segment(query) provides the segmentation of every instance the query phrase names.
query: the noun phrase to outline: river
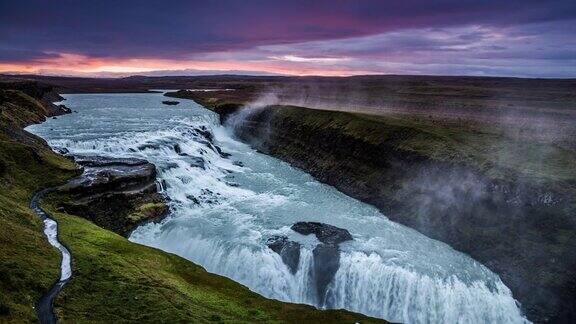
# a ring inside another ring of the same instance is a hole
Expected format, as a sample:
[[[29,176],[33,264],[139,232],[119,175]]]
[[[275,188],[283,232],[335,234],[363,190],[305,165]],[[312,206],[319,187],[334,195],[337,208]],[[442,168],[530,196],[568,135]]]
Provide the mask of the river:
[[[131,234],[131,241],[174,253],[201,265],[211,272],[226,276],[269,298],[314,305],[323,308],[343,308],[392,321],[414,323],[526,323],[510,291],[497,276],[475,260],[443,243],[426,237],[418,232],[389,220],[375,208],[347,196],[327,185],[315,181],[310,175],[279,160],[257,152],[234,138],[227,129],[219,125],[217,115],[191,101],[176,99],[181,104],[169,106],[160,103],[167,98],[160,93],[140,94],[65,94],[67,106],[77,112],[28,127],[30,131],[46,139],[52,147],[65,147],[73,154],[82,154],[145,158],[156,165],[164,193],[170,200],[170,215],[160,223],[142,225]],[[304,236],[291,230],[289,226],[299,221],[317,221],[347,229],[355,239],[340,244],[340,265],[323,298],[318,297],[312,272],[312,251],[319,241],[312,235]],[[266,244],[269,237],[282,235],[301,244],[301,256],[294,274]],[[231,156],[220,155],[205,139],[205,130],[213,134],[215,144]]]

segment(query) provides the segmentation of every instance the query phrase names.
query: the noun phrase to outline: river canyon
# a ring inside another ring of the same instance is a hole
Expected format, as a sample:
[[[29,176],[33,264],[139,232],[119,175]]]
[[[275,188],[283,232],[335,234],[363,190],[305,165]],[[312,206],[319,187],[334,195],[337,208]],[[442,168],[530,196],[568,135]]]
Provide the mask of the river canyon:
[[[64,94],[67,106],[77,112],[28,127],[27,130],[46,139],[54,149],[66,149],[73,155],[96,155],[114,157],[143,158],[156,165],[160,190],[169,200],[170,214],[160,222],[143,224],[131,233],[130,240],[176,254],[201,265],[209,271],[231,278],[263,296],[284,301],[309,304],[321,308],[341,308],[396,322],[423,323],[451,322],[498,323],[527,323],[510,291],[497,276],[477,261],[441,242],[429,238],[412,229],[391,221],[374,207],[351,198],[282,161],[258,152],[235,138],[228,129],[220,125],[218,115],[189,100],[179,100],[179,105],[163,106],[163,93],[142,93],[138,94]],[[316,247],[323,244],[317,235],[303,235],[291,228],[297,222],[315,222],[332,225],[349,232],[353,239],[341,242],[336,246],[335,274],[318,273],[314,260]],[[278,238],[294,243],[298,250],[297,262],[290,266],[282,256],[269,247],[271,241]]]

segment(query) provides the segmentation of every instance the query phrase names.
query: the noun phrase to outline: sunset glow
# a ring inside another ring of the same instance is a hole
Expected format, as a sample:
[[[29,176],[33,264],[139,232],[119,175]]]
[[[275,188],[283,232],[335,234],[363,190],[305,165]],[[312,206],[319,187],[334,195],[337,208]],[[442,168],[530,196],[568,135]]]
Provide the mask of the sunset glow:
[[[576,6],[573,1],[556,1],[552,2],[522,1],[522,6],[513,2],[486,1],[467,5],[457,1],[446,1],[435,5],[419,1],[398,2],[368,1],[357,2],[345,1],[316,1],[313,5],[296,2],[268,1],[264,3],[249,1],[234,1],[195,3],[184,1],[172,2],[169,7],[157,1],[139,2],[100,2],[79,7],[63,2],[28,1],[1,4],[0,35],[0,73],[29,73],[53,75],[120,76],[135,74],[186,75],[217,73],[307,75],[408,74],[480,75],[563,77],[576,76],[576,22],[570,12],[575,12]],[[18,27],[25,22],[26,28]],[[52,17],[47,23],[45,17]]]

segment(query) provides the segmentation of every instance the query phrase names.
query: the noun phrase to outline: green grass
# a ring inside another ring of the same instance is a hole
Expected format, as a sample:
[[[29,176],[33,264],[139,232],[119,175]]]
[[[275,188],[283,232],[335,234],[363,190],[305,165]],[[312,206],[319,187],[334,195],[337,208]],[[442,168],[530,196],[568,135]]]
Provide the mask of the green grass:
[[[138,223],[149,219],[155,215],[162,215],[166,213],[168,208],[164,202],[155,203],[156,202],[146,203],[138,206],[134,212],[126,216],[131,222],[133,224],[138,224]]]
[[[548,184],[562,182],[576,181],[576,152],[547,142],[506,136],[501,129],[471,122],[439,121],[406,116],[378,116],[344,112],[340,112],[306,109],[298,107],[279,107],[281,118],[293,120],[318,131],[332,130],[373,145],[387,144],[398,150],[413,152],[434,160],[456,164],[461,163],[471,166],[495,179],[506,179],[512,177],[518,177],[536,184]]]
[[[63,183],[76,173],[74,163],[52,153],[50,149],[42,145],[42,141],[35,137],[22,131],[20,127],[30,121],[41,120],[43,110],[37,101],[18,91],[0,91],[0,167],[0,245],[2,249],[0,256],[0,322],[30,322],[36,319],[34,307],[41,294],[49,288],[59,275],[59,254],[47,242],[42,230],[42,222],[28,207],[29,200],[34,192],[39,189]]]
[[[0,119],[0,125],[6,128],[9,123],[20,128],[32,122],[38,122],[44,119],[46,114],[46,110],[37,100],[22,92],[17,90],[0,90],[0,103],[3,107],[2,111],[2,115]]]
[[[0,160],[6,168],[4,173],[0,177],[0,245],[2,249],[0,256],[0,322],[30,322],[36,319],[34,306],[42,293],[47,290],[59,275],[59,254],[48,243],[42,231],[42,223],[39,219],[27,206],[33,192],[41,188],[61,183],[75,173],[73,164],[67,160],[45,151],[40,151],[36,148],[14,142],[0,141]]]
[[[23,132],[20,127],[32,121],[41,120],[43,115],[43,109],[37,101],[19,91],[2,91],[0,93],[0,243],[2,249],[0,255],[0,322],[31,322],[37,320],[34,307],[41,294],[49,288],[59,275],[59,254],[47,242],[42,230],[42,221],[27,207],[33,192],[42,188],[62,183],[76,173],[73,163],[52,153],[50,149],[42,145],[42,141],[28,133]]]

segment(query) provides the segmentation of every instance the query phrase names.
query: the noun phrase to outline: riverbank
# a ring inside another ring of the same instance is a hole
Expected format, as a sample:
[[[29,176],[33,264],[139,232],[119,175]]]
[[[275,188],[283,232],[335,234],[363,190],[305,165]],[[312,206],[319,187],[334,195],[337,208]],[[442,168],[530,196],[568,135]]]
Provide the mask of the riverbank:
[[[573,215],[576,208],[576,170],[573,164],[576,155],[569,140],[555,138],[549,141],[535,135],[543,135],[533,131],[506,134],[498,125],[486,125],[473,120],[455,120],[440,118],[422,118],[417,115],[376,115],[320,110],[266,103],[244,92],[198,92],[186,91],[167,95],[193,100],[217,112],[224,123],[228,123],[238,137],[264,153],[280,158],[308,172],[321,181],[334,186],[346,194],[378,207],[391,219],[416,229],[430,237],[441,240],[477,259],[498,274],[519,300],[530,319],[538,322],[551,321],[569,321],[574,313],[574,279],[572,275],[576,262]],[[246,104],[254,109],[238,113],[241,106]]]
[[[136,244],[81,217],[64,213],[59,207],[63,196],[50,195],[43,205],[59,224],[59,238],[71,251],[74,276],[56,300],[55,311],[59,319],[72,322],[98,321],[185,322],[253,321],[276,322],[382,322],[361,315],[339,310],[321,311],[309,306],[278,302],[261,297],[245,287],[226,278],[208,273],[202,268],[180,257]],[[0,262],[0,322],[33,322],[37,320],[34,307],[42,294],[50,288],[60,271],[60,256],[48,243],[42,232],[42,223],[28,207],[29,200],[38,189],[64,184],[79,173],[73,161],[53,152],[44,140],[23,130],[24,126],[44,120],[49,115],[39,99],[18,90],[1,90],[0,151],[0,239],[3,249]]]

